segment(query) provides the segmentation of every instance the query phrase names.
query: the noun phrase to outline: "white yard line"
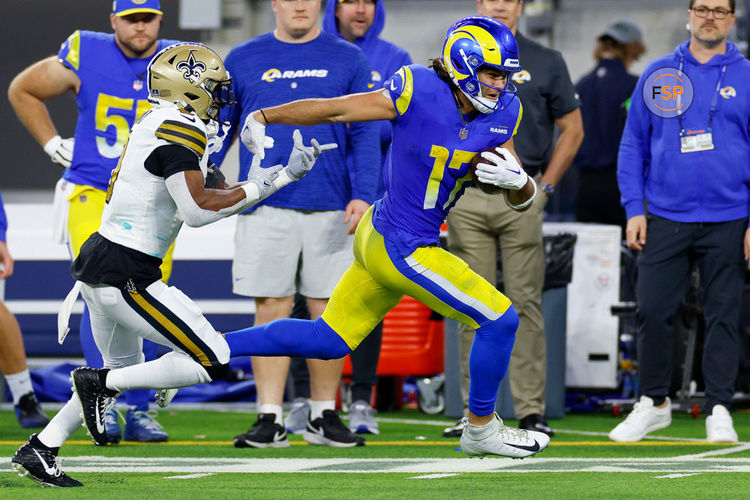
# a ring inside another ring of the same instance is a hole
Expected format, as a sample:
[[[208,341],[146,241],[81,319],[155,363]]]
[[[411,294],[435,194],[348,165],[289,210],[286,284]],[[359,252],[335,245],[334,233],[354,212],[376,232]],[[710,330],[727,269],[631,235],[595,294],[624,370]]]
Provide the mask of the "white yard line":
[[[197,473],[195,474],[184,475],[170,476],[163,478],[165,479],[191,479],[212,476],[216,474],[214,473]]]
[[[436,479],[440,478],[456,476],[460,474],[452,473],[446,473],[444,474],[430,474],[418,476],[410,477],[407,479]]]
[[[750,458],[584,458],[532,458],[521,461],[503,458],[491,458],[483,460],[475,460],[467,458],[435,459],[408,458],[357,459],[347,458],[325,459],[282,458],[276,459],[162,457],[140,458],[91,456],[65,458],[62,465],[65,472],[130,473],[180,474],[171,478],[197,478],[207,474],[230,473],[403,473],[424,476],[471,473],[628,472],[652,473],[662,476],[673,474],[692,474],[720,472],[750,472]],[[0,463],[0,472],[12,472],[9,461]]]
[[[695,454],[691,454],[677,457],[675,459],[695,459],[718,456],[726,455],[740,452],[750,450],[750,443],[742,443],[738,446],[708,451]]]
[[[691,476],[700,475],[700,473],[690,473],[686,474],[669,474],[661,476],[655,476],[654,479],[671,479],[687,477]]]

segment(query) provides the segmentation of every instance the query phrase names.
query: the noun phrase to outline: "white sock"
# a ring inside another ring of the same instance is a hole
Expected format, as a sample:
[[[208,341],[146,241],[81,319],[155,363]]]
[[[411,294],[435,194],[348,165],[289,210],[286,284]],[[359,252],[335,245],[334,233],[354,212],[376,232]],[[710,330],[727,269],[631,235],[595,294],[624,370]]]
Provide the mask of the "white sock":
[[[38,435],[39,440],[46,446],[51,447],[60,447],[67,439],[72,434],[82,425],[82,420],[80,416],[81,408],[77,394],[73,393],[72,397],[52,419],[50,422]]]
[[[259,404],[259,413],[263,414],[267,414],[272,413],[275,415],[275,423],[280,424],[278,425],[283,425],[282,412],[282,405],[264,404]]]
[[[28,369],[22,370],[24,371],[9,375],[4,375],[12,393],[14,405],[17,405],[21,397],[33,391],[33,389]]]
[[[169,352],[156,360],[111,370],[107,373],[106,384],[107,388],[120,392],[131,389],[151,388],[155,389],[184,387],[202,383],[210,382],[211,378],[202,366],[186,355],[174,352]]]
[[[309,420],[313,421],[318,418],[321,418],[324,410],[335,410],[335,400],[325,401],[320,401],[310,400],[311,410]]]

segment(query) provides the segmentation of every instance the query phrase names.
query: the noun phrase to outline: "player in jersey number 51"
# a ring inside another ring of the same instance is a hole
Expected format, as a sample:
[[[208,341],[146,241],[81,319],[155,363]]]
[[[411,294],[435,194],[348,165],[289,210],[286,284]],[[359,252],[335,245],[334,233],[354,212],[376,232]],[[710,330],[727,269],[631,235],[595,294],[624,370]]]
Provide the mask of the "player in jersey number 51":
[[[464,452],[472,456],[491,454],[521,458],[534,454],[549,445],[549,437],[543,433],[506,427],[495,413],[496,394],[501,380],[506,373],[519,319],[509,299],[459,259],[438,246],[439,227],[471,179],[471,162],[476,153],[499,143],[503,145],[494,152],[485,152],[475,172],[479,181],[504,188],[507,203],[520,211],[533,202],[537,186],[521,167],[513,148],[513,135],[521,117],[521,105],[508,76],[520,68],[517,43],[510,30],[498,21],[484,17],[468,17],[454,24],[447,33],[442,56],[434,60],[430,68],[415,64],[400,68],[380,90],[328,99],[306,99],[253,112],[246,118],[241,135],[244,144],[257,156],[263,156],[266,124],[316,125],[320,123],[392,120],[393,138],[385,168],[386,192],[363,217],[356,231],[354,246],[355,261],[338,283],[322,316],[314,321],[285,319],[225,335],[233,355],[285,356],[339,358],[352,351],[407,293],[441,314],[467,324],[476,329],[470,360],[469,416],[460,441]]]

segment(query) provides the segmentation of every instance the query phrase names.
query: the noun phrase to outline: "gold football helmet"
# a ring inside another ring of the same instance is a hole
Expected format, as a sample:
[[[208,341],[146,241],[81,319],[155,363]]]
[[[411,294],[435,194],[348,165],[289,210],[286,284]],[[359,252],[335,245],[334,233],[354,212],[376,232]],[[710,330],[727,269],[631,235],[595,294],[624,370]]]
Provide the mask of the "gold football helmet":
[[[165,48],[155,55],[148,66],[148,87],[149,97],[175,103],[190,108],[203,120],[211,119],[223,123],[228,123],[234,99],[232,91],[232,80],[219,55],[206,46],[198,43],[178,43]]]

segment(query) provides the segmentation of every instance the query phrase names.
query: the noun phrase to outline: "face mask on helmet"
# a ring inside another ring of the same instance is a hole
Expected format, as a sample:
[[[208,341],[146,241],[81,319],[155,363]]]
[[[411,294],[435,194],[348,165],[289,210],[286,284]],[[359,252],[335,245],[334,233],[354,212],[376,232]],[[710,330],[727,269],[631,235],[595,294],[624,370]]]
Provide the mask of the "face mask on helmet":
[[[448,31],[444,45],[442,61],[453,82],[477,110],[486,114],[503,109],[511,101],[517,90],[510,80],[511,74],[522,69],[519,63],[517,43],[511,31],[499,21],[485,17],[468,17],[454,24]],[[505,75],[506,86],[501,89],[480,81],[478,73],[482,69],[490,69]],[[497,99],[483,96],[482,87],[499,92]]]
[[[232,88],[232,81],[220,57],[205,45],[194,43],[181,43],[169,46],[158,53],[151,61],[148,68],[148,89],[150,98],[174,103],[188,108],[205,121],[212,120],[228,124],[231,118],[232,107],[235,103]]]

